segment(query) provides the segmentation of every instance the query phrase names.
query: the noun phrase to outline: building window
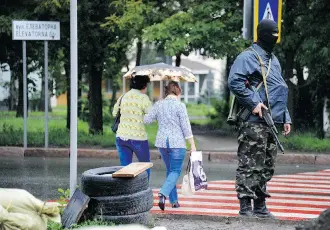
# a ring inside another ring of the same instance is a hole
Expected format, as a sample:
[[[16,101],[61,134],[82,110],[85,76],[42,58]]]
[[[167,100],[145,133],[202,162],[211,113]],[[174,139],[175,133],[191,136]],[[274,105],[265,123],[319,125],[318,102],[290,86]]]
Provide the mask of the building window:
[[[195,83],[193,82],[188,82],[188,95],[190,96],[194,96],[195,94]]]

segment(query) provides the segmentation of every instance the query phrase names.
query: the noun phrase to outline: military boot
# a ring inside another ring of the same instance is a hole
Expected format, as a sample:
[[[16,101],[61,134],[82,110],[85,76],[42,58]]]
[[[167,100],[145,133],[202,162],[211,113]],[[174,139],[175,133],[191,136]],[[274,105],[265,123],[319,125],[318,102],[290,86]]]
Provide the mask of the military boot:
[[[240,210],[239,212],[240,216],[247,217],[251,217],[253,216],[251,202],[251,198],[247,197],[243,198],[241,198],[239,199],[240,203]]]
[[[269,212],[269,211],[266,206],[265,199],[264,197],[260,197],[260,198],[254,200],[254,206],[253,215],[259,218],[270,218],[275,219],[275,216]]]

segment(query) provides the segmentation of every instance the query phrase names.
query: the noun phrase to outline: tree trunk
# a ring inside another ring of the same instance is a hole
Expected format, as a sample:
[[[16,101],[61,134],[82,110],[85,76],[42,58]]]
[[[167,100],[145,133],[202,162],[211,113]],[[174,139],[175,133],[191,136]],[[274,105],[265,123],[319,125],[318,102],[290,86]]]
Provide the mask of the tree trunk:
[[[102,68],[97,68],[94,64],[91,68],[89,76],[89,99],[88,97],[89,103],[89,133],[92,134],[103,134],[103,128],[102,97]]]
[[[136,63],[136,66],[140,66],[141,62],[142,48],[142,43],[141,38],[138,38],[137,47]]]
[[[294,59],[294,55],[293,51],[289,50],[288,49],[285,53],[285,75],[285,79],[289,89],[288,100],[288,104],[287,102],[289,112],[292,120],[292,124],[294,127],[295,121],[294,121],[295,116],[294,107],[294,85],[290,80],[293,76]]]
[[[64,64],[64,65],[66,77],[67,89],[66,91],[67,95],[67,112],[66,123],[66,127],[69,131],[70,129],[70,125],[71,119],[70,121],[71,106],[70,87],[70,67],[68,62],[69,60]]]
[[[228,87],[228,79],[230,71],[231,65],[233,64],[234,58],[229,56],[227,57],[226,66],[226,74],[224,86],[225,86],[224,89],[224,98],[227,103],[228,105],[230,101],[230,91]]]
[[[45,81],[44,77],[42,77],[41,92],[39,107],[39,111],[40,111],[44,112],[45,110],[45,91],[44,89],[45,85]]]
[[[115,88],[113,79],[111,76],[110,80],[110,84],[112,87],[112,96],[110,101],[109,110],[109,111],[112,116],[112,111],[116,102],[117,97],[116,94],[118,90],[118,87],[116,87]]]
[[[307,83],[306,82],[303,77],[303,69],[297,61],[296,66],[298,82],[297,98],[296,105],[296,112],[295,117],[296,123],[295,127],[300,130],[304,131],[305,130],[309,130],[313,125],[313,113],[311,113],[311,108],[313,108],[312,97],[312,95],[310,91],[310,88],[314,88],[313,85],[309,85],[303,86]]]
[[[16,106],[17,96],[17,91],[15,85],[15,79],[14,74],[11,74],[10,84],[9,89],[9,102],[8,107],[9,111],[13,111],[16,110],[17,104]]]
[[[180,67],[181,63],[181,53],[177,53],[176,56],[176,62],[175,60],[176,67]]]
[[[24,93],[23,78],[23,74],[22,76],[21,71],[17,71],[16,74],[18,74],[19,91],[18,96],[18,103],[16,113],[16,117],[24,117],[24,96],[23,98]]]
[[[322,116],[324,115],[323,112],[325,100],[321,95],[318,95],[318,99],[316,103],[315,115],[315,119],[314,119],[316,126],[316,134],[318,138],[323,139],[324,139],[325,135],[323,124],[324,117]]]
[[[83,74],[79,73],[78,78],[78,106],[77,110],[78,108],[77,114],[78,112],[78,117],[81,118],[82,110],[82,90],[83,86],[82,79],[82,75]]]
[[[224,99],[226,103],[225,107],[223,111],[223,116],[228,116],[230,109],[230,91],[228,87],[228,79],[231,66],[233,64],[234,58],[230,56],[227,57],[226,66],[226,73],[224,85],[224,90],[223,88],[224,94]]]
[[[51,99],[52,96],[53,98],[53,91],[54,87],[53,80],[54,79],[50,80],[49,85],[48,84],[49,88],[48,104],[48,111],[51,112],[52,112]]]

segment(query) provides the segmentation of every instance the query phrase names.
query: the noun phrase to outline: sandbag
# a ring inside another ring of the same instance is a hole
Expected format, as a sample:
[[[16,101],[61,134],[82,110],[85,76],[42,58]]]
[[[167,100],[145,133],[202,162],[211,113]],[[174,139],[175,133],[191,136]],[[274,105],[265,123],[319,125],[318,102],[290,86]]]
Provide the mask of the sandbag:
[[[9,213],[4,207],[0,205],[0,229],[3,230],[17,230],[28,229],[32,229],[34,225],[33,219],[34,218],[27,214],[15,213]]]
[[[14,230],[18,229],[29,230],[46,230],[48,220],[52,220],[52,221],[57,223],[61,223],[61,220],[59,208],[58,209],[59,204],[55,203],[47,203],[40,200],[36,198],[31,194],[25,190],[19,189],[6,189],[0,188],[0,225],[2,224],[4,230]]]

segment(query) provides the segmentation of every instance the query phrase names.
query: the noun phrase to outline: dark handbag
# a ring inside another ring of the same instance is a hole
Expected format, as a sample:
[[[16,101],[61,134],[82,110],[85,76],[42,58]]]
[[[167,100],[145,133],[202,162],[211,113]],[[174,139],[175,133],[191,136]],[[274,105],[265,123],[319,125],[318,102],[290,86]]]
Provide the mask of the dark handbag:
[[[120,109],[122,99],[124,95],[123,95],[120,100],[119,105],[119,109],[114,121],[114,122],[111,128],[114,133],[115,133],[117,132],[120,121],[121,114]]]

